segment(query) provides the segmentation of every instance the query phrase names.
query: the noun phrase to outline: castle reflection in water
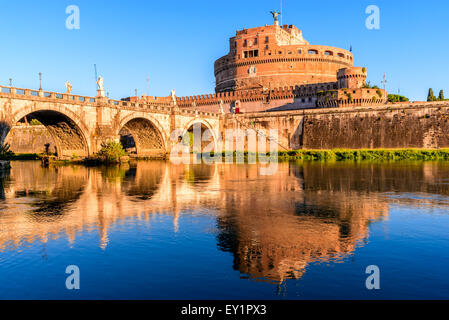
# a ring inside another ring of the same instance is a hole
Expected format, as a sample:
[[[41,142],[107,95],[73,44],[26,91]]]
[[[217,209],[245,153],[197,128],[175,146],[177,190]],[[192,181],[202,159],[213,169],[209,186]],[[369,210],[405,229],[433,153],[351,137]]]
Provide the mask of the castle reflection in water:
[[[98,232],[100,236],[100,247],[107,251],[109,228],[128,219],[149,223],[159,215],[172,216],[174,233],[183,227],[178,217],[188,214],[211,215],[217,220],[217,248],[232,254],[234,258],[234,268],[250,278],[278,282],[291,278],[299,279],[304,273],[307,265],[314,262],[337,260],[347,257],[369,240],[369,224],[379,220],[388,219],[390,203],[415,201],[406,197],[391,197],[393,192],[404,190],[408,192],[426,192],[449,195],[448,184],[435,183],[443,170],[448,177],[449,167],[443,164],[427,163],[418,165],[396,164],[387,165],[367,164],[312,164],[280,163],[277,175],[261,177],[258,165],[173,165],[168,162],[140,162],[124,167],[91,168],[75,166],[43,168],[37,162],[14,162],[10,174],[2,178],[0,209],[0,253],[6,250],[18,250],[22,247],[39,241],[44,243],[66,236],[72,245],[82,232]],[[434,205],[448,205],[437,198],[428,200]]]

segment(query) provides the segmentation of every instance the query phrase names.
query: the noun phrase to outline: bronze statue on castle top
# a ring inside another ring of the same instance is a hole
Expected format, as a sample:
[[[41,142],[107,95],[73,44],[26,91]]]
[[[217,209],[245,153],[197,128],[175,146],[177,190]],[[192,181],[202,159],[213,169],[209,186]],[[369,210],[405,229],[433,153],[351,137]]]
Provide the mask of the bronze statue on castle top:
[[[282,13],[280,12],[274,11],[270,11],[270,12],[272,15],[274,19],[274,23],[277,24],[279,23],[278,16]]]

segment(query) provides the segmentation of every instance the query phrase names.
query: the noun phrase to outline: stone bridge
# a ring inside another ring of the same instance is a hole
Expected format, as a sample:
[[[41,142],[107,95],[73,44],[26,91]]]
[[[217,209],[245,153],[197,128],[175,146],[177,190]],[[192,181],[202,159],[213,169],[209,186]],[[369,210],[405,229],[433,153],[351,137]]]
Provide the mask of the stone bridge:
[[[190,108],[179,108],[177,104],[154,99],[148,99],[134,102],[113,100],[103,97],[90,97],[0,86],[0,142],[4,142],[11,128],[18,123],[38,119],[52,136],[59,158],[87,157],[98,151],[103,143],[109,140],[117,141],[122,137],[131,137],[134,142],[133,149],[139,157],[166,157],[178,142],[178,137],[191,130],[194,124],[201,124],[202,131],[210,130],[212,138],[205,143],[215,142],[216,151],[219,147],[220,137],[225,137],[227,130],[237,130],[244,133],[244,149],[248,150],[248,138],[245,132],[252,131],[258,133],[276,128],[278,135],[276,142],[279,151],[297,149],[324,149],[347,148],[351,149],[408,148],[449,148],[449,101],[377,105],[358,107],[320,108],[285,111],[235,114],[222,114]]]
[[[19,122],[28,122],[35,118],[44,125],[54,140],[56,149],[60,158],[86,157],[98,151],[101,147],[102,143],[111,140],[118,141],[121,136],[132,136],[138,156],[149,157],[167,155],[180,136],[192,128],[194,123],[201,123],[202,130],[211,130],[215,139],[215,133],[220,131],[224,117],[217,113],[180,109],[176,105],[157,101],[153,103],[143,103],[113,100],[106,97],[89,97],[36,90],[7,87],[0,86],[0,143],[4,142],[11,128]]]

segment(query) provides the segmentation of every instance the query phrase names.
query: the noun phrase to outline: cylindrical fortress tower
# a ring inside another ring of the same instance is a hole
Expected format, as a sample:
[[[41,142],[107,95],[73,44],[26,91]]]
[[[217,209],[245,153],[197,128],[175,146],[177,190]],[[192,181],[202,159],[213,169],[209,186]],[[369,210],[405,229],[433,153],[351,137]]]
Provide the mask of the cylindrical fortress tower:
[[[307,84],[337,82],[337,71],[344,68],[351,68],[353,64],[353,54],[346,50],[327,46],[311,45],[304,39],[300,30],[292,25],[279,26],[275,24],[267,26],[237,31],[236,36],[230,39],[230,52],[215,62],[216,92],[243,90],[244,89],[292,87]]]
[[[338,87],[341,88],[352,88],[350,89],[362,88],[365,84],[367,76],[366,68],[360,67],[352,67],[350,68],[340,69],[337,74],[338,82]]]

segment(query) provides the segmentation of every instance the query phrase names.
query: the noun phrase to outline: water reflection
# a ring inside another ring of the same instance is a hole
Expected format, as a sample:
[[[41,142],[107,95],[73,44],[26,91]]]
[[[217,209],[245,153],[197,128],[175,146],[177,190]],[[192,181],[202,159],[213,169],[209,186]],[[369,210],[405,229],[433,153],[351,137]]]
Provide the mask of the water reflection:
[[[2,176],[0,183],[2,199],[0,203],[0,251],[15,250],[38,241],[45,243],[66,236],[70,244],[75,243],[78,236],[84,232],[99,232],[99,246],[106,250],[109,242],[108,231],[118,222],[130,218],[136,221],[149,221],[159,214],[172,216],[174,233],[183,227],[179,222],[180,215],[192,213],[212,215],[216,219],[218,249],[233,254],[234,260],[233,267],[245,277],[274,282],[301,278],[310,263],[322,261],[338,261],[354,253],[358,246],[363,246],[369,239],[369,224],[388,218],[390,203],[412,202],[421,203],[423,199],[415,198],[416,193],[435,194],[425,199],[433,205],[448,206],[446,197],[449,193],[449,165],[440,163],[408,164],[306,164],[282,163],[274,176],[260,176],[257,165],[206,165],[176,166],[166,162],[139,162],[128,166],[95,168],[76,166],[45,168],[34,162],[14,162],[10,175]],[[396,196],[398,192],[407,193],[411,196]]]

